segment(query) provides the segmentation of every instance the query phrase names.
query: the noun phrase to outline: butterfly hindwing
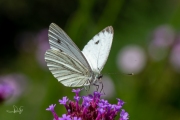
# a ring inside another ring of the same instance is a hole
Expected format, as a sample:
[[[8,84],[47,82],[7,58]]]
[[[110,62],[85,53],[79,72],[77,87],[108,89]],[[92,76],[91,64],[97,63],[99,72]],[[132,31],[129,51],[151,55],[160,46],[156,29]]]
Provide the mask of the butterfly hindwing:
[[[45,56],[45,60],[47,63],[47,65],[55,78],[57,78],[59,82],[60,82],[64,85],[70,87],[77,87],[86,86],[90,84],[88,80],[90,74],[87,68],[85,67],[77,60],[63,52],[60,52],[57,50],[50,49],[46,51]]]

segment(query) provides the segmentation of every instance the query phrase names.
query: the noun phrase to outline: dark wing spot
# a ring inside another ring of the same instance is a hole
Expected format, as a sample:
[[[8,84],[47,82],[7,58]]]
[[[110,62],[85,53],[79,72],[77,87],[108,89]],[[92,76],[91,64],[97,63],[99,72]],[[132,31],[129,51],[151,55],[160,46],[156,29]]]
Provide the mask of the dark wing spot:
[[[100,43],[99,42],[99,40],[94,43],[96,44]]]
[[[60,49],[59,48],[60,52],[64,52]]]
[[[109,33],[111,33],[111,30],[108,28],[110,27],[106,28],[106,31]]]
[[[112,26],[108,26],[110,27],[106,27],[103,31],[104,33],[105,31],[112,34],[113,33],[113,29]]]
[[[58,39],[57,41],[60,45],[61,44],[61,40]]]

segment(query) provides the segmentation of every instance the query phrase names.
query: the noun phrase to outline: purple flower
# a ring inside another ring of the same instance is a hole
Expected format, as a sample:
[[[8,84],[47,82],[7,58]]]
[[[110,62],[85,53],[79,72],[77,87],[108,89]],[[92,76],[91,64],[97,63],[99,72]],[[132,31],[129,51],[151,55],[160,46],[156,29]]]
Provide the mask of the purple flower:
[[[120,119],[118,120],[128,120],[129,119],[129,115],[123,108],[120,114]]]
[[[115,110],[118,111],[123,107],[119,105],[115,105]]]
[[[117,97],[118,103],[118,105],[123,106],[125,102],[118,98]]]
[[[88,96],[83,96],[83,100],[88,102],[92,101],[92,98]]]
[[[76,96],[78,96],[80,91],[82,90],[79,88],[77,89],[73,89],[72,92],[76,93]]]
[[[71,120],[82,120],[82,119],[77,117],[73,117],[73,119]]]
[[[177,42],[172,48],[170,55],[170,62],[175,71],[180,72],[180,54],[179,56],[180,50],[180,35],[179,38],[177,41]]]
[[[78,103],[81,97],[77,96],[74,96],[74,98]]]
[[[66,95],[65,97],[63,97],[62,101],[60,98],[59,103],[65,105],[68,100]]]
[[[58,117],[54,110],[54,109],[56,105],[55,103],[53,106],[53,104],[49,106],[50,107],[45,110],[51,111],[53,115],[55,120],[58,120]]]
[[[48,34],[47,36],[48,32],[48,29],[44,28],[46,29],[43,29],[37,33],[37,35],[35,39],[35,43],[37,46],[36,55],[37,61],[41,66],[43,68],[47,69],[45,60],[44,59],[44,55],[47,49],[49,49]]]
[[[6,99],[12,95],[13,94],[13,90],[11,86],[5,83],[1,83],[0,86],[0,102],[4,101]]]
[[[53,112],[56,105],[55,103],[53,106],[53,104],[48,107],[50,108],[45,109],[52,112],[52,110]]]
[[[96,98],[99,99],[102,94],[96,91],[95,90],[94,95],[95,100]]]
[[[57,119],[60,120],[72,120],[70,117],[70,115],[63,114],[61,118]]]
[[[26,87],[26,83],[27,79],[26,77],[20,74],[9,74],[11,75],[0,76],[0,103],[5,102],[10,103],[16,101],[23,92]]]
[[[125,102],[119,99],[117,104],[111,104],[106,100],[100,98],[102,94],[96,91],[91,95],[80,97],[79,95],[80,89],[75,90],[74,88],[72,92],[75,92],[76,95],[74,97],[75,101],[69,101],[66,96],[65,98],[64,96],[62,100],[59,100],[60,104],[63,104],[65,107],[67,111],[68,112],[58,119],[59,120],[103,120],[101,119],[110,120],[114,120],[115,118],[118,114],[121,111],[119,120],[128,120],[128,113],[121,109]],[[48,110],[52,110],[54,113],[54,109],[55,105],[51,105],[48,109]],[[81,100],[79,99],[82,99],[82,103],[78,102]],[[57,120],[56,118],[55,120]],[[70,102],[67,102],[68,101]]]
[[[101,99],[101,102],[104,104],[109,104],[107,100]]]
[[[98,111],[102,114],[106,111],[102,108],[99,108]]]

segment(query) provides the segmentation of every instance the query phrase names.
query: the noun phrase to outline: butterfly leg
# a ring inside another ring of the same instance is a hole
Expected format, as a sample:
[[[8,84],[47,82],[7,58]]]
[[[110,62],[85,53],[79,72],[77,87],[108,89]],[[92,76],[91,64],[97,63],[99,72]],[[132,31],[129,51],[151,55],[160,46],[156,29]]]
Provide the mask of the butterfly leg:
[[[90,84],[87,89],[87,86],[85,87],[87,92],[88,91],[90,90]]]
[[[90,90],[90,85],[88,85],[88,89],[87,90],[87,86],[84,85],[90,83],[90,81],[88,79],[86,83],[85,81],[83,85],[85,87],[83,88],[87,91],[86,92]]]
[[[93,85],[96,86],[96,91],[100,90],[99,89],[99,85],[98,85],[94,83]]]
[[[86,91],[87,92],[88,91],[86,86],[84,86],[84,88]]]
[[[104,85],[103,87],[103,82],[100,82],[102,86],[101,89],[100,93],[103,91],[104,96],[105,94],[104,89],[103,89]]]

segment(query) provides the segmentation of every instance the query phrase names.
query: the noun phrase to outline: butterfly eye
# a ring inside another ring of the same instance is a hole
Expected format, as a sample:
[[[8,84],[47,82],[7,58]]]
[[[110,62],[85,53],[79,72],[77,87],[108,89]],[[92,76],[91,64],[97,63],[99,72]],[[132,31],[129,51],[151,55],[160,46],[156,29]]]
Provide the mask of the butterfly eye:
[[[100,79],[104,76],[102,75],[100,75],[96,78]]]

